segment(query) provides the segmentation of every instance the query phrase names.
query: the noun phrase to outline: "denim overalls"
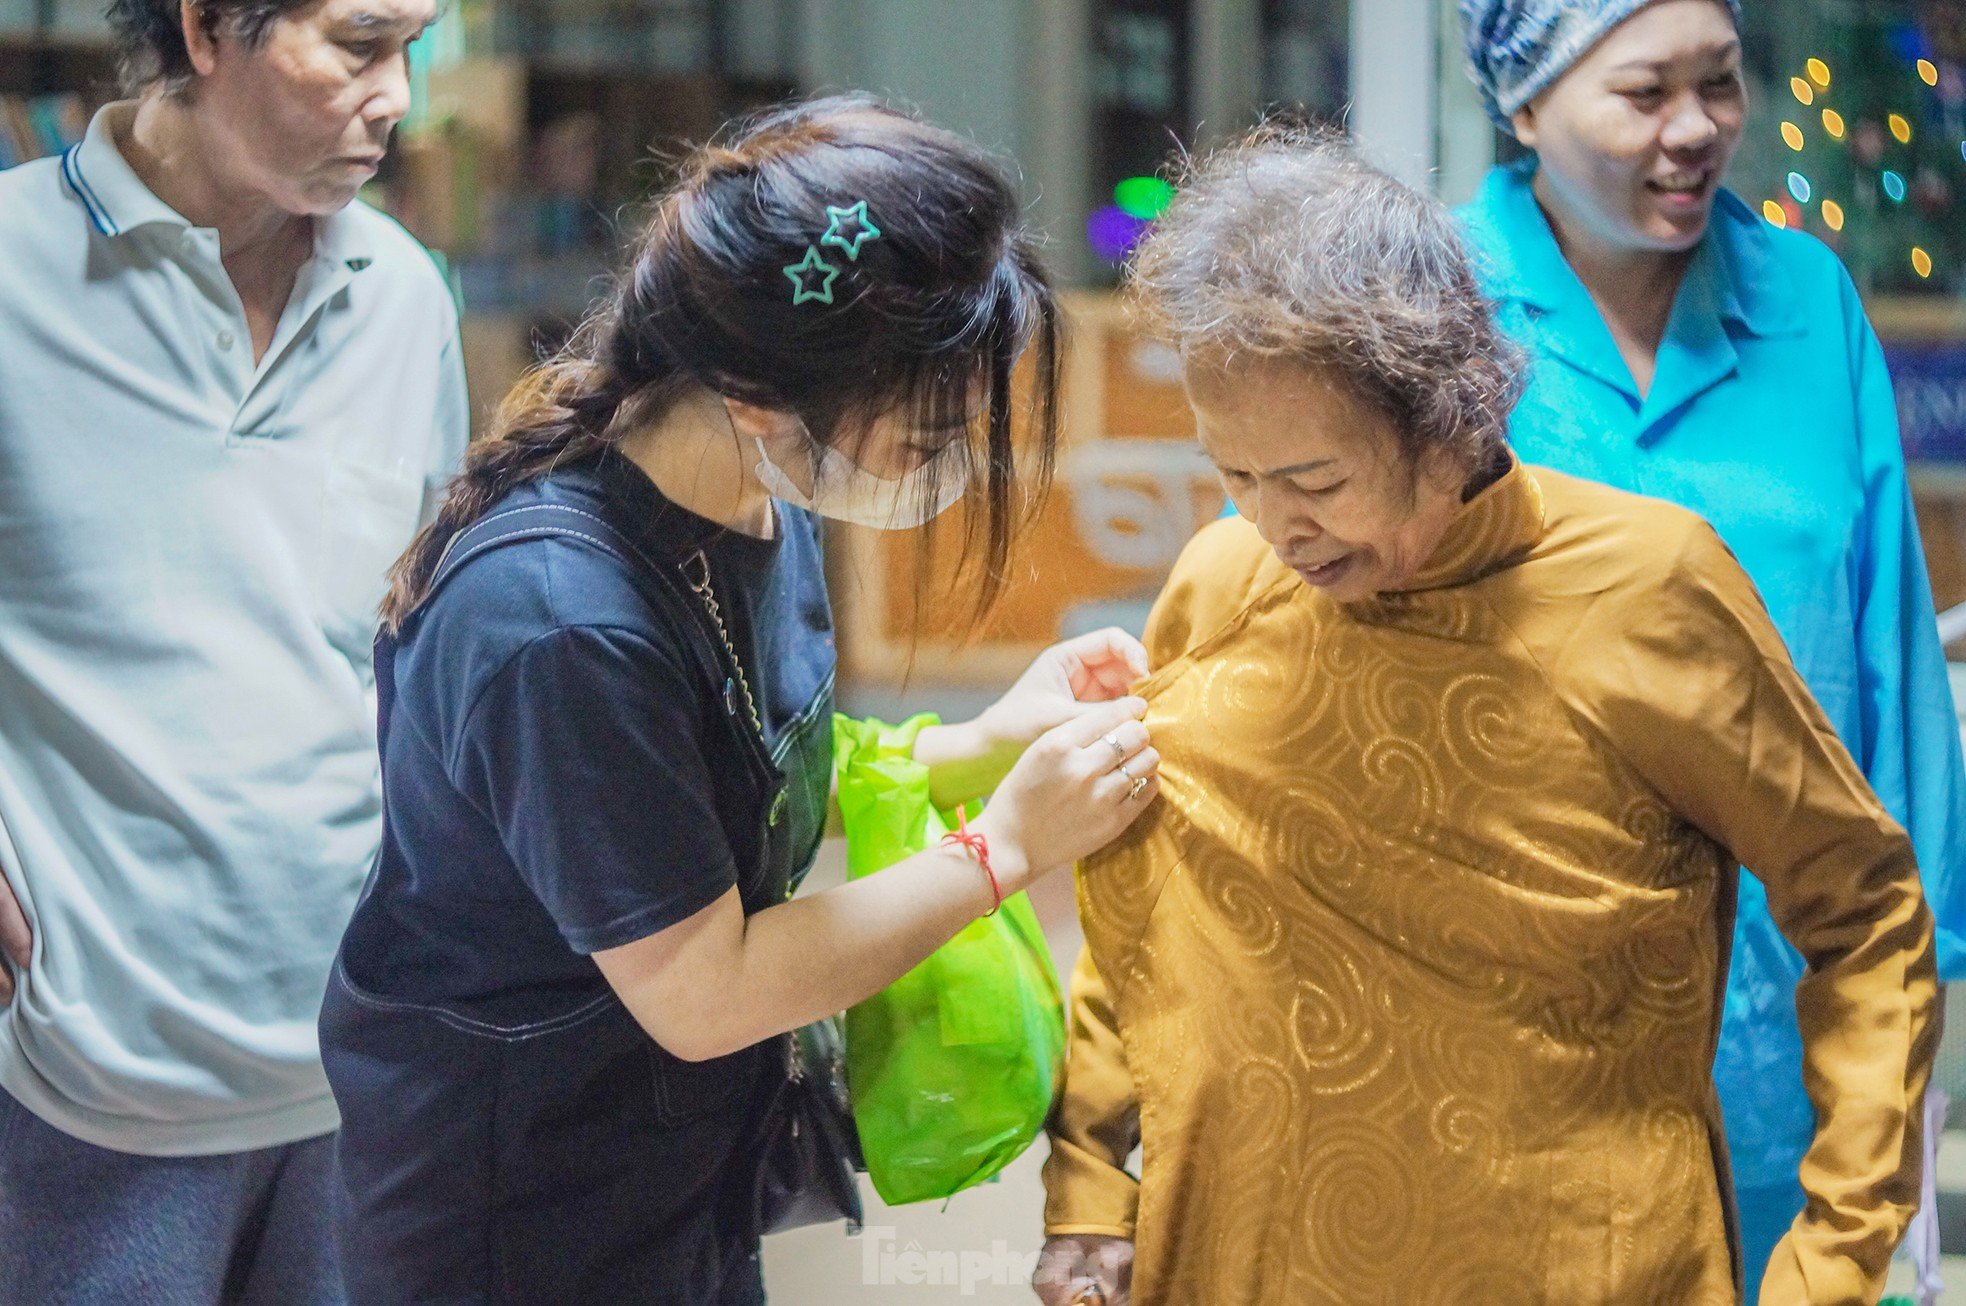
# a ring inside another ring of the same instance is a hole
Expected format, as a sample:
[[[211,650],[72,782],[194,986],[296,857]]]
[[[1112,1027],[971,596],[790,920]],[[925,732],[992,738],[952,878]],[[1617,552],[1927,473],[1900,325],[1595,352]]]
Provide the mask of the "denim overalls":
[[[533,607],[539,593],[624,647],[671,659],[692,701],[655,703],[689,728],[715,826],[705,847],[728,847],[728,883],[710,874],[678,918],[734,881],[748,915],[784,900],[809,867],[822,837],[830,787],[833,651],[814,522],[780,506],[781,536],[753,594],[728,550],[761,548],[761,541],[704,535],[703,523],[662,500],[639,471],[613,457],[515,493],[456,541],[425,605],[376,651],[385,794],[385,842],[334,971],[321,1022],[323,1057],[343,1112],[340,1203],[351,1299],[357,1302],[761,1302],[754,1207],[758,1118],[783,1069],[776,1040],[700,1064],[674,1058],[644,1033],[555,915],[558,887],[611,878],[662,907],[667,882],[699,874],[702,857],[663,866],[663,838],[697,848],[704,831],[663,824],[661,791],[641,802],[642,776],[669,769],[662,734],[633,756],[616,747],[614,710],[581,712],[590,685],[553,684],[551,673],[486,675],[480,647],[530,649],[557,637]],[[679,565],[701,550],[748,675],[740,678]],[[477,784],[471,749],[497,754],[502,737],[530,738],[529,712],[546,713],[547,746],[518,753],[524,765]],[[625,856],[604,854],[612,829],[580,825],[583,800],[604,809],[627,789],[614,821],[650,823]],[[543,827],[559,864],[513,871],[520,858],[536,856]],[[755,690],[765,738],[752,726],[742,686]]]

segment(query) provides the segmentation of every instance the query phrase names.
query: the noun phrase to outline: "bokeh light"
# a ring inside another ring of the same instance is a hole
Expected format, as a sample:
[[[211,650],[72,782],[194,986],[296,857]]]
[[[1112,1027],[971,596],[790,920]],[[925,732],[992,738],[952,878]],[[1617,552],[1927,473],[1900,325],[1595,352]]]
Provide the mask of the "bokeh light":
[[[1909,144],[1912,133],[1911,124],[1902,114],[1890,113],[1887,119],[1887,125],[1892,135],[1902,144]]]
[[[1840,140],[1844,137],[1846,129],[1844,120],[1840,114],[1831,109],[1824,109],[1822,115],[1822,119],[1825,130],[1832,138]]]
[[[1798,125],[1790,121],[1783,121],[1780,126],[1781,136],[1790,149],[1800,152],[1804,147],[1805,141],[1804,134]]]
[[[1787,181],[1787,186],[1790,193],[1799,204],[1805,204],[1809,202],[1813,193],[1811,185],[1805,176],[1793,171],[1788,174]]]
[[[1767,199],[1763,205],[1763,215],[1768,222],[1777,227],[1784,227],[1788,226],[1786,214],[1781,204],[1776,199]]]
[[[1114,188],[1115,204],[1125,213],[1142,221],[1150,222],[1160,217],[1174,197],[1175,188],[1166,181],[1156,177],[1141,176],[1125,179]]]
[[[1125,259],[1144,233],[1148,224],[1115,205],[1108,205],[1097,210],[1087,219],[1087,238],[1092,248],[1101,258],[1117,262]]]
[[[1792,92],[1797,100],[1805,106],[1812,104],[1814,97],[1814,90],[1808,82],[1801,77],[1792,77],[1791,82]]]
[[[1826,90],[1831,85],[1831,73],[1827,64],[1821,58],[1812,58],[1807,61],[1806,70],[1810,79],[1817,86]]]
[[[1920,278],[1929,278],[1933,269],[1933,261],[1929,253],[1921,247],[1914,247],[1911,251],[1911,261],[1914,270]]]
[[[1845,216],[1842,206],[1833,200],[1824,199],[1821,205],[1821,213],[1825,226],[1833,232],[1839,232],[1844,228]]]
[[[1921,58],[1917,62],[1918,75],[1926,85],[1935,87],[1938,83],[1939,76],[1937,67],[1931,60]]]
[[[1906,195],[1906,183],[1904,178],[1898,171],[1887,169],[1882,173],[1881,184],[1886,195],[1894,202],[1903,202]]]

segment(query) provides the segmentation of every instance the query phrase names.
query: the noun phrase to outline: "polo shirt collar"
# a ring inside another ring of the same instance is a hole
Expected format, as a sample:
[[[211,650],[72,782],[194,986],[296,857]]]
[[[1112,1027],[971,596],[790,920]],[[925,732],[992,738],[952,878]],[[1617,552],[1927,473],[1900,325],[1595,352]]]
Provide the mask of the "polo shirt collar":
[[[361,272],[373,263],[376,251],[363,224],[357,221],[346,207],[316,221],[316,256],[339,272],[351,274]]]
[[[117,129],[127,130],[136,110],[136,101],[120,101],[105,106],[95,114],[82,141],[69,149],[60,160],[64,180],[83,205],[93,226],[104,236],[119,237],[147,226],[161,225],[181,230],[190,229],[191,223],[157,197],[139,178],[114,142]]]
[[[83,140],[63,154],[60,164],[65,182],[82,203],[94,228],[107,237],[120,237],[146,227],[158,226],[184,231],[192,229],[192,224],[154,194],[135,172],[115,142],[119,132],[127,135],[136,111],[137,101],[119,101],[105,106],[95,114]],[[344,209],[315,222],[315,256],[329,265],[331,280],[361,271],[374,262],[375,250],[363,226]]]

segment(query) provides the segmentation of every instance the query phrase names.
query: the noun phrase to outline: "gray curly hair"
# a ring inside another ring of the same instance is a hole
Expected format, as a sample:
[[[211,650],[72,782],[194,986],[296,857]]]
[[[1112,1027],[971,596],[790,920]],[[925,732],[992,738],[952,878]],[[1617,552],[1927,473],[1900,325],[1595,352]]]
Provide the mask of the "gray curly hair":
[[[1367,163],[1338,132],[1271,123],[1176,170],[1177,195],[1138,248],[1127,275],[1130,291],[1148,326],[1188,355],[1225,367],[1242,358],[1297,360],[1326,374],[1390,419],[1410,461],[1436,449],[1475,469],[1498,454],[1523,383],[1524,355],[1500,330],[1474,276],[1453,219],[1443,206]]]

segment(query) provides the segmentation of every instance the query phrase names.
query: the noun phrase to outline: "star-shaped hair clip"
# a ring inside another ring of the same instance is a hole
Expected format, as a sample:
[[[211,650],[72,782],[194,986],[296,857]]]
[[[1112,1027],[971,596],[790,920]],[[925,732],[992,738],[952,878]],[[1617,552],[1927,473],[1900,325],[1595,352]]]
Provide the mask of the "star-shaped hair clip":
[[[867,241],[880,239],[883,233],[869,218],[867,201],[861,200],[848,207],[827,206],[826,211],[831,222],[818,243],[836,246],[843,250],[850,261],[857,261],[862,247]],[[852,235],[844,234],[843,228],[851,228]]]
[[[797,263],[786,265],[782,270],[795,287],[792,303],[796,306],[812,301],[830,305],[834,303],[833,283],[840,274],[840,269],[829,263],[823,258],[816,246],[809,246],[803,259]]]

